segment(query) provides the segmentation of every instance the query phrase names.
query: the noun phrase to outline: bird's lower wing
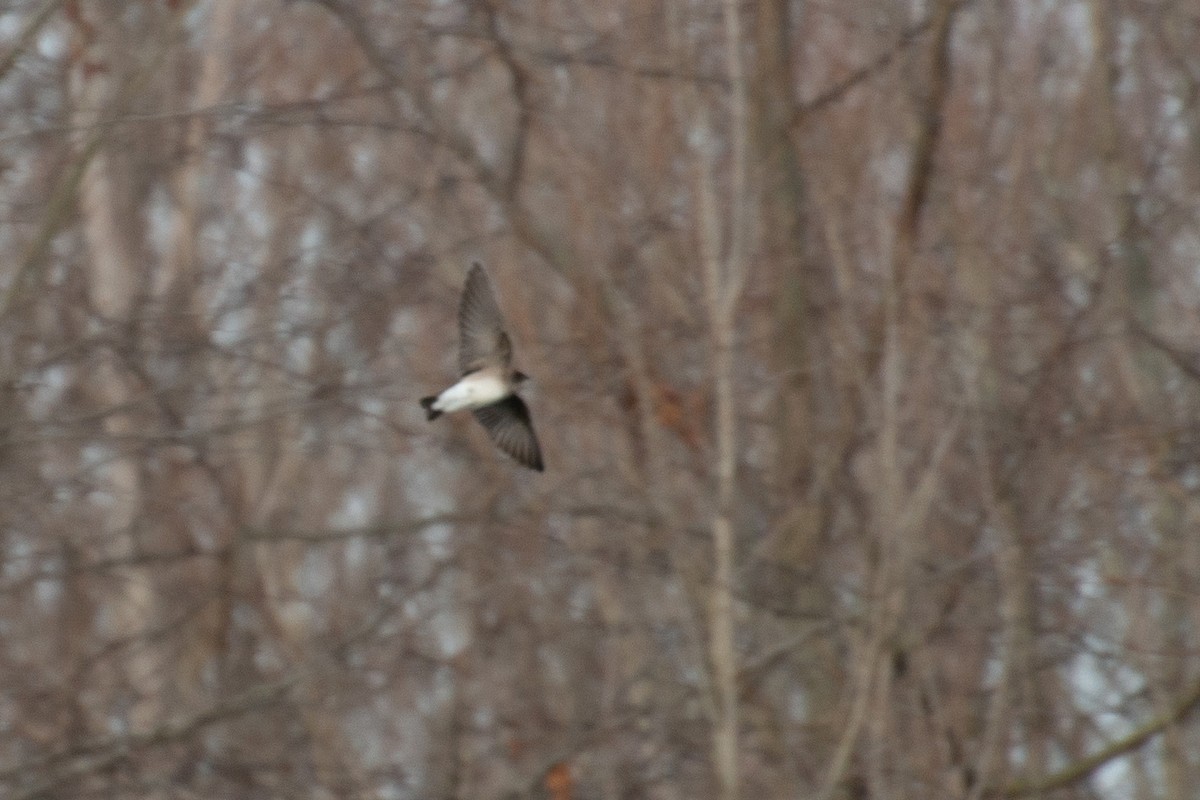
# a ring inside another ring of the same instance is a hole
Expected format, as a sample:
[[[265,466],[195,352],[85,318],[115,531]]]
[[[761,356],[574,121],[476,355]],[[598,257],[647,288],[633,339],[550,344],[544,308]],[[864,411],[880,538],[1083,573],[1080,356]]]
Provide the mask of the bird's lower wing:
[[[474,410],[474,415],[487,431],[494,444],[523,465],[537,471],[543,471],[544,467],[540,447],[535,434],[528,409],[524,402],[514,394],[500,401]]]

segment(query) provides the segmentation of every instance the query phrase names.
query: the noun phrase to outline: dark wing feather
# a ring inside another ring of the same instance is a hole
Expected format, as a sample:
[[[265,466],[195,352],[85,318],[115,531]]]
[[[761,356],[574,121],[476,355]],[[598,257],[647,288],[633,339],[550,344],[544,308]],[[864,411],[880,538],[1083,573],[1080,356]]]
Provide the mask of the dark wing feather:
[[[459,308],[459,324],[460,342],[459,365],[462,375],[485,366],[499,366],[506,369],[511,362],[511,344],[503,329],[504,322],[487,274],[481,265],[476,262],[467,276]]]
[[[540,472],[544,467],[540,448],[532,424],[528,409],[524,402],[517,395],[511,395],[503,400],[474,410],[474,415],[487,431],[496,446],[525,466]]]

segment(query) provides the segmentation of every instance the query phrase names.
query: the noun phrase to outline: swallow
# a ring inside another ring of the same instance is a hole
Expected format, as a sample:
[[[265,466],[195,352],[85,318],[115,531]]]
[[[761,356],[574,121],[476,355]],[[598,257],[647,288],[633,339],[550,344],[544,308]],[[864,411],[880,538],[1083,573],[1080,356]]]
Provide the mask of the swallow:
[[[482,265],[476,262],[468,273],[459,305],[458,324],[460,337],[459,354],[460,380],[437,395],[421,398],[420,402],[430,422],[445,413],[469,409],[485,429],[495,445],[522,465],[540,472],[545,468],[528,407],[515,391],[529,377],[513,367],[512,344],[488,277]]]

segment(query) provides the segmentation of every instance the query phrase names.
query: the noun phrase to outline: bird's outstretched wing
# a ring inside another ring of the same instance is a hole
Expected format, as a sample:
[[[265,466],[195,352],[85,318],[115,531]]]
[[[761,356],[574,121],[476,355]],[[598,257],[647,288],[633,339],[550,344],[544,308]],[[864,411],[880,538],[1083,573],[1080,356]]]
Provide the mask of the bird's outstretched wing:
[[[497,366],[507,370],[512,358],[512,349],[510,340],[504,330],[504,322],[487,274],[482,266],[476,262],[468,274],[459,306],[459,328],[460,338],[459,367],[463,375],[486,366]]]
[[[540,472],[544,469],[540,447],[535,434],[528,409],[524,402],[516,395],[511,395],[497,402],[474,410],[474,415],[487,431],[495,445],[523,465]]]

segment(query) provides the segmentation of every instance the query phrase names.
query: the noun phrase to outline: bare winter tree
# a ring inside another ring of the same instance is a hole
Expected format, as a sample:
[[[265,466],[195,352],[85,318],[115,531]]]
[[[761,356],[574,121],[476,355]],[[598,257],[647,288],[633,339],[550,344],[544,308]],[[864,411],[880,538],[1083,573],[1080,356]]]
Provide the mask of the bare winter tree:
[[[831,798],[1189,798],[1198,779],[1200,576],[1200,366],[1198,26],[1189,3],[836,3],[240,1],[14,0],[0,7],[0,492],[0,796],[15,798]],[[510,331],[547,465],[539,475],[504,457],[467,413],[427,425],[417,401],[455,377],[458,293],[472,261],[486,263]]]

